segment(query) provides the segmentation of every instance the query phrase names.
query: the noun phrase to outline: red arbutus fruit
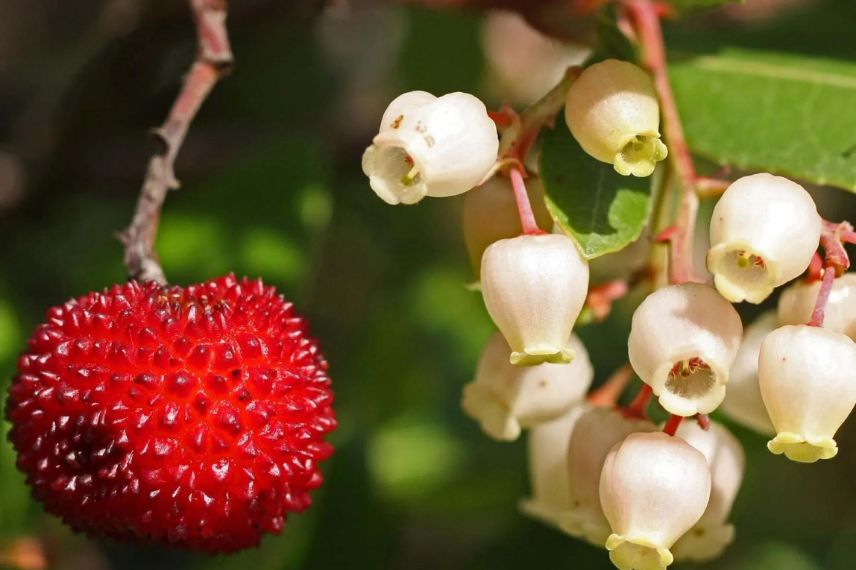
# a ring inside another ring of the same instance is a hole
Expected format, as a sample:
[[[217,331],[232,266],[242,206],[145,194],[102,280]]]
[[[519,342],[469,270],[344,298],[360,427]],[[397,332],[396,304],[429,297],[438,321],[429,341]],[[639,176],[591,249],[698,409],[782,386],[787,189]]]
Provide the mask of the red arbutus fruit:
[[[76,530],[122,539],[152,541],[211,552],[228,552],[258,544],[264,533],[279,533],[289,512],[299,512],[310,506],[310,492],[323,482],[318,464],[330,456],[333,448],[323,439],[336,426],[327,363],[306,331],[306,323],[271,286],[230,275],[188,287],[131,282],[87,295],[48,310],[46,322],[38,326],[18,364],[19,371],[9,391],[7,414],[12,426],[9,437],[18,454],[18,467],[24,472],[36,498]]]

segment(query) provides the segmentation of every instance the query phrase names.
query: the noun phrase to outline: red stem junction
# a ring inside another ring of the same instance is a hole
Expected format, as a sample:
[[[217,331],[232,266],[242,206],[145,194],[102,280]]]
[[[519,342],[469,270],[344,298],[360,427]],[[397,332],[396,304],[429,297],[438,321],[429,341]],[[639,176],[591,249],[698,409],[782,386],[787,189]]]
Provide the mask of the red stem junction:
[[[854,235],[853,227],[848,221],[837,223],[823,220],[820,244],[824,251],[821,283],[810,320],[807,325],[821,327],[824,321],[826,308],[835,278],[849,269],[850,265],[849,257],[844,247],[844,243],[853,243],[852,239]],[[809,279],[820,273],[818,266],[819,255],[815,254],[809,267],[808,274]]]

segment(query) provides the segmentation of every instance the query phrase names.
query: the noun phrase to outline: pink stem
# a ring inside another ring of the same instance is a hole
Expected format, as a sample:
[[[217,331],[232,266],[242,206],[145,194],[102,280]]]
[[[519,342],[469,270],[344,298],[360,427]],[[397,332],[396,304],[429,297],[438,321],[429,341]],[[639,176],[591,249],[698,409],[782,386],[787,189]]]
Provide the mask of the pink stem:
[[[648,416],[646,412],[653,394],[652,387],[644,383],[633,400],[624,410],[624,416],[630,418],[646,419]]]
[[[823,260],[819,252],[816,251],[813,255],[807,270],[806,281],[810,283],[818,281],[822,278]]]
[[[674,97],[668,78],[664,43],[657,5],[650,0],[626,0],[626,5],[643,49],[643,64],[652,72],[655,88],[659,96],[664,122],[664,131],[670,154],[670,158],[678,175],[681,189],[680,207],[675,223],[678,229],[670,241],[671,254],[670,281],[676,283],[699,281],[695,274],[692,261],[692,244],[698,207],[698,197],[696,193],[696,182],[697,178],[691,155],[685,137]]]
[[[662,431],[667,434],[674,437],[684,417],[679,415],[671,414],[669,418],[665,424]]]
[[[629,363],[618,369],[600,386],[589,395],[587,399],[589,403],[595,406],[606,407],[613,407],[635,373]]]
[[[826,308],[835,277],[835,269],[831,266],[827,266],[824,270],[821,285],[817,295],[815,306],[812,313],[811,319],[808,324],[810,326],[821,327],[824,321]]]
[[[511,168],[509,175],[514,192],[522,229],[524,234],[531,235],[536,235],[546,233],[538,227],[531,205],[523,178],[522,172],[517,168]]]

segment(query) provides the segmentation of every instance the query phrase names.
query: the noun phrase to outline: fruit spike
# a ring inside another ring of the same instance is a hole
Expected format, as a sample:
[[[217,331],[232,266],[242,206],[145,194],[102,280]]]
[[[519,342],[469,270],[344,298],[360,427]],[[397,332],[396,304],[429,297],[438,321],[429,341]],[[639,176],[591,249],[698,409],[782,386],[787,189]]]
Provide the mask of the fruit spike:
[[[263,533],[281,531],[287,512],[300,512],[311,504],[309,492],[323,482],[318,464],[333,453],[324,436],[336,427],[327,365],[314,340],[306,337],[306,324],[271,286],[230,275],[184,288],[131,282],[87,295],[48,310],[47,322],[38,326],[18,364],[19,372],[11,387],[7,414],[12,426],[9,437],[18,454],[17,466],[25,473],[37,499],[77,530],[123,539],[152,541],[211,552],[228,552],[258,544]]]

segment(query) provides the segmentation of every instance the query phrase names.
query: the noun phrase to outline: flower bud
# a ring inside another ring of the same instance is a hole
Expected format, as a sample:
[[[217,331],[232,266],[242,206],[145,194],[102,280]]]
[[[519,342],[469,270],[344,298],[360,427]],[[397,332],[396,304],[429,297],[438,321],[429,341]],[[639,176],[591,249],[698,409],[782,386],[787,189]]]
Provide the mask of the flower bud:
[[[677,560],[707,561],[718,557],[734,539],[734,526],[727,522],[743,478],[745,467],[745,455],[739,441],[721,424],[712,422],[708,430],[704,430],[695,421],[684,421],[675,434],[698,450],[705,456],[711,471],[711,490],[709,502],[703,515],[693,528],[679,539],[671,550]]]
[[[663,570],[673,562],[673,555],[669,550],[676,541],[699,521],[707,506],[711,490],[710,470],[703,454],[679,438],[657,432],[631,435],[610,450],[604,463],[600,484],[600,496],[603,510],[613,532],[606,541],[612,563],[621,570]]]
[[[570,504],[568,510],[559,516],[558,521],[561,529],[573,536],[584,539],[601,548],[609,534],[609,526],[601,508],[599,490],[601,471],[607,455],[612,447],[632,433],[656,431],[656,426],[649,421],[624,417],[620,410],[601,407],[587,407],[577,421],[567,446],[566,464]]]
[[[583,405],[575,405],[563,415],[556,419],[533,427],[529,435],[528,443],[530,480],[532,488],[532,497],[520,501],[520,508],[527,515],[552,525],[557,525],[558,516],[571,507],[568,473],[566,462],[568,443],[577,420],[587,407]]]
[[[383,116],[379,132],[363,155],[362,166],[364,172],[369,178],[372,189],[388,204],[414,204],[426,196],[445,197],[462,193],[474,187],[489,171],[496,161],[498,149],[498,138],[495,125],[488,115],[484,104],[473,95],[457,92],[438,97],[423,91],[413,91],[401,95],[391,102]]]
[[[759,359],[759,381],[762,396],[777,434],[767,445],[773,454],[784,454],[793,461],[810,463],[834,457],[838,451],[834,436],[856,404],[856,343],[847,336],[821,328],[804,325],[786,325],[767,335],[762,344]]]
[[[798,184],[787,179],[765,173],[740,178],[729,186],[716,205],[711,218],[710,235],[711,247],[707,256],[707,267],[714,277],[716,287],[725,298],[733,302],[760,303],[770,295],[774,288],[793,279],[806,270],[818,246],[821,232],[821,220],[812,197]]]
[[[767,335],[778,327],[775,311],[769,311],[759,317],[745,329],[745,333],[736,357],[731,367],[726,394],[720,408],[723,413],[736,422],[761,434],[770,436],[776,434],[762,398],[758,380],[758,360],[762,342]]]
[[[840,277],[834,280],[825,309],[823,328],[844,334],[856,341],[856,273],[846,273]],[[809,284],[802,282],[797,282],[784,290],[779,300],[778,307],[778,319],[781,324],[805,324],[810,321],[820,287],[820,281]]]
[[[473,269],[478,278],[480,274],[481,260],[484,250],[491,244],[501,239],[516,237],[522,233],[522,229],[513,190],[508,178],[501,176],[494,176],[484,184],[465,194],[463,205],[463,227],[465,242]],[[527,191],[536,221],[541,228],[548,230],[554,225],[545,203],[545,196],[540,178],[531,177],[526,180]]]
[[[524,235],[495,242],[486,249],[482,257],[481,274],[482,291],[486,307],[494,322],[505,337],[512,351],[510,359],[512,364],[531,365],[547,362],[558,363],[570,362],[574,355],[567,344],[574,323],[584,305],[588,286],[588,265],[571,239],[565,235],[549,234],[545,235]]]
[[[557,418],[582,399],[591,384],[594,372],[584,345],[574,334],[565,348],[576,356],[570,364],[542,364],[537,366],[519,367],[511,365],[508,357],[510,349],[501,333],[495,333],[488,341],[479,359],[475,380],[465,386],[463,392],[462,407],[469,416],[478,421],[486,435],[498,440],[509,441],[517,439],[522,429]]]
[[[565,118],[571,132],[586,153],[603,162],[613,164],[615,170],[622,175],[649,176],[658,162],[667,157],[668,150],[660,139],[659,126],[659,105],[652,81],[645,71],[630,63],[614,59],[609,59],[587,67],[568,89],[565,110]]]
[[[485,17],[482,29],[482,46],[488,68],[488,79],[490,91],[496,93],[498,99],[525,106],[533,103],[560,82],[569,66],[580,64],[591,51],[583,45],[560,41],[543,34],[534,28],[519,13],[503,10],[493,10]]]
[[[651,386],[661,405],[670,413],[683,416],[712,412],[723,400],[730,367],[736,355],[742,334],[742,325],[736,310],[710,286],[694,283],[687,283],[662,288],[649,295],[639,306],[633,316],[628,345],[630,363],[643,382]]]

